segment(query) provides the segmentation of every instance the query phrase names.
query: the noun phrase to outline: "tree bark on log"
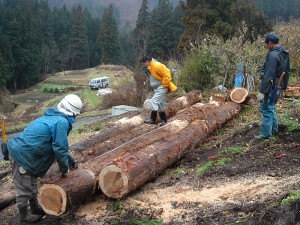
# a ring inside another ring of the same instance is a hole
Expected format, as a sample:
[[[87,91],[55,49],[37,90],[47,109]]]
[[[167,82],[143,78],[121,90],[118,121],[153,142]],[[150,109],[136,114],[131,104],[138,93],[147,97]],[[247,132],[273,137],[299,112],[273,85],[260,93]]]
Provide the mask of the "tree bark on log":
[[[145,112],[141,115],[135,116],[131,118],[125,117],[117,121],[115,126],[107,128],[83,141],[77,143],[71,146],[70,147],[70,151],[78,162],[83,163],[96,157],[97,156],[113,149],[120,145],[125,143],[134,138],[157,128],[156,126],[150,125],[152,126],[147,125],[139,126],[144,123],[144,118],[147,118],[149,116],[149,112]],[[202,98],[201,94],[199,90],[193,90],[185,95],[174,100],[169,102],[166,106],[166,114],[168,118],[175,115],[179,111],[184,109],[200,101]],[[57,177],[57,173],[59,169],[57,163],[54,163],[50,168],[45,176],[45,179],[50,179],[52,176]]]
[[[149,112],[145,112],[140,115],[130,118],[125,117],[116,122],[116,125],[110,128],[106,128],[99,133],[92,136],[85,140],[70,146],[70,150],[75,152],[79,151],[83,151],[99,143],[116,136],[121,134],[125,132],[129,132],[132,129],[144,123],[144,119],[149,118]],[[166,108],[166,114],[168,118],[172,117],[179,111],[200,101],[202,98],[200,91],[194,90],[181,97],[167,103]]]
[[[110,165],[104,166],[99,175],[99,185],[103,193],[109,197],[118,199],[123,197],[143,184],[150,179],[154,177],[164,169],[180,159],[184,155],[205,140],[208,134],[212,133],[216,128],[239,113],[240,109],[240,106],[234,103],[228,103],[218,108],[204,107],[203,111],[205,115],[202,120],[195,120],[187,127],[180,131],[178,135],[169,135],[139,151],[127,155],[110,163]]]
[[[5,208],[7,207],[16,200],[16,194],[14,190],[12,191],[10,191],[1,195],[0,198],[0,211]]]
[[[46,184],[44,184],[39,188],[38,195],[38,200],[44,211],[48,214],[57,216],[62,214],[72,206],[74,205],[78,205],[91,196],[92,196],[95,191],[97,182],[94,173],[88,170],[76,170],[67,177],[65,178],[57,177],[52,180],[46,180],[42,182]]]
[[[150,127],[151,131],[135,137],[131,139],[127,142],[121,142],[120,145],[115,147],[114,149],[96,157],[94,157],[89,161],[79,164],[79,169],[85,169],[93,171],[95,174],[100,172],[102,165],[104,166],[106,161],[122,156],[124,154],[128,154],[128,150],[132,151],[136,151],[141,148],[143,148],[148,145],[156,141],[169,134],[174,134],[178,129],[185,125],[187,121],[190,122],[195,119],[203,117],[201,110],[201,106],[204,105],[199,103],[180,112],[174,116],[172,120],[164,126],[160,127],[148,125],[145,127]],[[53,183],[57,182],[60,178],[61,174],[54,171],[58,171],[58,165],[56,164],[50,168],[50,173],[48,172],[44,178],[39,181],[40,186],[41,185],[48,182]],[[69,171],[71,175],[74,171]],[[99,143],[99,146],[102,146],[102,143]],[[100,160],[96,161],[100,156]],[[196,112],[194,108],[198,109]],[[159,135],[156,133],[159,132]]]
[[[91,171],[96,176],[98,181],[98,176],[101,172],[103,178],[101,189],[107,191],[106,187],[108,187],[107,183],[112,183],[116,186],[110,186],[111,190],[116,190],[112,193],[119,193],[115,196],[110,193],[104,193],[111,197],[118,198],[127,194],[145,182],[159,172],[164,168],[180,158],[182,154],[186,153],[188,146],[190,150],[217,127],[221,126],[222,123],[231,118],[239,112],[240,106],[232,101],[219,107],[212,105],[206,105],[199,103],[192,106],[187,109],[180,112],[166,125],[132,140],[110,151],[91,160],[84,164],[80,164],[79,170],[84,169]],[[142,165],[135,167],[135,163],[147,156],[153,164],[155,159],[161,162],[155,150],[161,148],[161,144],[167,146],[163,150],[168,152],[167,156],[163,151],[161,154],[165,162],[165,166],[159,166],[157,171],[150,170],[146,160],[143,160],[145,168],[141,170],[146,177],[144,178],[137,176],[137,182],[133,181],[134,184],[130,183],[133,175],[139,173],[136,169],[142,167]],[[53,179],[47,182],[62,187],[74,186],[74,182],[72,179],[64,180],[57,178]],[[124,171],[124,177],[120,178],[123,174],[113,170],[104,174],[100,171],[105,167],[107,172],[108,166],[120,166],[120,170]],[[126,176],[129,182],[126,191],[118,190],[126,184]],[[173,157],[168,151],[172,151],[170,147],[179,152]],[[129,175],[125,174],[132,168],[135,170]],[[199,140],[198,134],[201,130],[203,134]],[[83,185],[82,182],[77,184],[76,189]],[[40,187],[44,190],[47,189],[42,187],[48,183],[43,181],[45,184]],[[126,164],[126,169],[121,166]],[[77,173],[73,171],[69,174]],[[69,201],[73,202],[72,197]],[[47,212],[54,215],[51,211]],[[45,204],[43,208],[48,207]],[[177,142],[175,144],[169,142]],[[108,178],[109,182],[105,182]],[[191,131],[192,135],[189,134]],[[44,198],[47,199],[46,195]],[[147,178],[147,173],[149,173]]]

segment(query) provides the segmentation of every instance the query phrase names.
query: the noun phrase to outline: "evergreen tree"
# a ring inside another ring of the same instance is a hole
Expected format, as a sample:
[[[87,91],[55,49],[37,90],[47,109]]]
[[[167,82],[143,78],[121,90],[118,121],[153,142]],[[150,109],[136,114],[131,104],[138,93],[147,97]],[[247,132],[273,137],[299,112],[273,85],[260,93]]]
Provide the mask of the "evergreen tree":
[[[184,6],[185,12],[184,22],[185,26],[185,31],[180,41],[179,48],[189,47],[189,42],[195,42],[200,43],[203,38],[206,34],[215,34],[224,38],[227,39],[235,35],[240,27],[242,26],[242,21],[244,21],[248,27],[253,28],[253,21],[256,29],[250,30],[250,32],[254,32],[254,35],[263,34],[268,30],[271,30],[271,25],[267,21],[248,0],[200,0],[202,1],[194,0],[187,0]],[[252,37],[249,33],[248,38]]]
[[[53,11],[53,25],[54,37],[58,50],[59,50],[57,58],[57,64],[61,65],[57,68],[61,71],[66,71],[64,70],[70,69],[70,63],[67,63],[70,61],[72,54],[71,47],[69,41],[71,30],[72,25],[70,12],[67,9],[65,4],[62,8],[58,9],[55,8]]]
[[[72,55],[71,62],[71,68],[76,69],[80,69],[87,68],[89,64],[88,60],[89,60],[88,38],[87,33],[87,24],[85,14],[84,14],[81,6],[76,7],[78,8],[73,8],[72,13],[72,26],[70,40],[70,46],[73,53]]]
[[[12,60],[12,56],[11,47],[8,38],[2,34],[2,31],[0,27],[0,89],[2,89],[6,87],[6,83],[12,75],[12,63],[11,65]]]
[[[97,44],[97,36],[99,29],[100,19],[98,18],[94,18],[90,15],[89,11],[85,10],[85,12],[87,19],[87,26],[88,34],[87,32],[89,44],[89,67],[94,67],[98,65],[100,61],[101,57],[99,53],[99,48]]]
[[[169,0],[159,0],[158,6],[151,12],[150,17],[150,21],[148,28],[149,35],[149,39],[147,49],[147,54],[157,58],[161,58],[165,59],[169,57],[171,50],[175,48],[175,36],[174,29],[173,24],[174,26],[174,17],[172,5],[169,2]]]
[[[118,64],[120,60],[120,41],[118,29],[115,18],[114,19],[113,9],[112,5],[108,5],[110,6],[105,10],[101,20],[100,27],[97,40],[99,47],[100,45],[101,53],[101,62],[105,64]]]
[[[271,0],[254,0],[253,2],[256,4],[257,8],[262,11],[264,15],[270,19],[275,22],[288,21],[290,17],[299,18],[300,16],[300,1],[298,0],[275,0],[277,1]]]
[[[184,32],[184,25],[183,23],[184,11],[180,4],[178,4],[175,8],[173,14],[174,14],[173,25],[172,24],[174,34],[173,37],[173,44],[172,52],[173,50],[173,55],[172,57],[176,58],[177,46],[180,40],[180,38]]]
[[[139,11],[138,16],[136,23],[136,27],[134,30],[134,42],[136,46],[138,53],[140,56],[146,55],[146,51],[149,33],[147,27],[149,23],[150,15],[148,3],[148,0],[143,0]]]

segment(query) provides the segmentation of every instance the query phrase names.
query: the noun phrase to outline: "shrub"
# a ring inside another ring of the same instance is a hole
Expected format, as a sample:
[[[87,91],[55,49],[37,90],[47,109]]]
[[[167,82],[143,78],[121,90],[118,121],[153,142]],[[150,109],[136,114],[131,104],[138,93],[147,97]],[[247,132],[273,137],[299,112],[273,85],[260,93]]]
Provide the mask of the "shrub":
[[[138,95],[137,94],[136,82],[132,81],[131,82],[125,83],[119,86],[113,87],[113,92],[110,94],[105,95],[103,98],[103,107],[105,108],[109,108],[113,106],[122,105],[127,105],[140,107],[140,100]]]
[[[213,79],[213,75],[218,73],[218,69],[217,64],[218,60],[216,56],[214,56],[209,52],[194,51],[186,57],[184,64],[185,65],[182,70],[179,79],[179,85],[187,92],[193,89],[202,89],[205,87],[210,87],[214,84]]]

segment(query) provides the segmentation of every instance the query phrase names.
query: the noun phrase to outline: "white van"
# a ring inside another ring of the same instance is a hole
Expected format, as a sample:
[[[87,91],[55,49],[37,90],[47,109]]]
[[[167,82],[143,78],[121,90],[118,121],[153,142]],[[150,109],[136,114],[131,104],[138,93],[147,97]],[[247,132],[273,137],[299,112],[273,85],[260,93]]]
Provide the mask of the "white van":
[[[91,80],[90,79],[89,86],[92,89],[96,89],[107,88],[109,83],[109,77],[101,77],[99,78],[95,78]]]

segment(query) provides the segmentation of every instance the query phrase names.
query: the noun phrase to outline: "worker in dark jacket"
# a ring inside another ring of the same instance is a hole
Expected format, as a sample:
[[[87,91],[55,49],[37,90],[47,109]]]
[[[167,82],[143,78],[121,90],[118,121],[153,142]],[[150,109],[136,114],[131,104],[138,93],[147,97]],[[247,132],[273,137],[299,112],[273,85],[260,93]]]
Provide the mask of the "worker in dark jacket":
[[[261,72],[261,83],[259,91],[258,99],[261,103],[260,110],[262,114],[262,121],[261,125],[260,134],[255,138],[262,139],[268,139],[274,134],[278,133],[278,118],[276,114],[275,107],[277,101],[279,97],[277,91],[278,82],[280,77],[284,72],[283,80],[279,88],[281,90],[285,90],[287,87],[290,71],[289,54],[284,48],[279,45],[279,38],[275,33],[271,33],[266,36],[265,41],[266,48],[269,49],[266,58],[264,65]]]
[[[7,145],[9,153],[12,159],[12,168],[13,178],[16,194],[16,201],[19,209],[20,221],[32,223],[39,221],[45,213],[39,205],[37,201],[37,177],[43,176],[48,170],[55,160],[58,162],[60,173],[61,171],[63,178],[67,176],[70,167],[77,168],[77,162],[68,154],[68,139],[67,137],[72,128],[72,125],[75,121],[75,117],[79,114],[82,107],[82,101],[77,95],[71,94],[64,97],[58,105],[57,108],[50,108],[45,111],[44,115],[30,123],[19,135],[9,140]],[[27,210],[28,200],[30,204],[31,212],[30,214]]]
[[[151,100],[151,114],[150,119],[145,120],[144,122],[150,124],[156,124],[157,112],[161,119],[161,125],[167,124],[167,118],[165,112],[165,103],[166,105],[165,99],[168,91],[174,92],[177,88],[172,81],[171,73],[169,69],[163,64],[148,56],[144,56],[140,61],[144,70],[145,74],[149,77],[150,85],[154,89],[154,94]]]

